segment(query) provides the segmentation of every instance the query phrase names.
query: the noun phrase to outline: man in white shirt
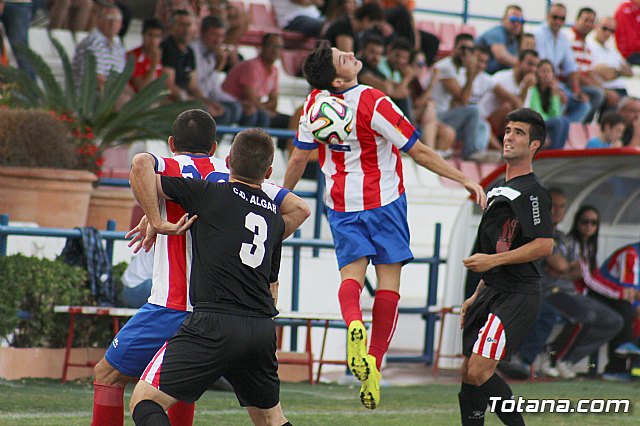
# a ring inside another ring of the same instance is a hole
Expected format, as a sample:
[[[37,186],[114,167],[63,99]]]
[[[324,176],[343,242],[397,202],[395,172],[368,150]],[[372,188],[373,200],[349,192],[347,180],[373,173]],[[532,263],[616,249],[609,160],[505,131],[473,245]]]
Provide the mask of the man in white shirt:
[[[528,49],[519,53],[518,61],[513,68],[500,71],[494,74],[492,78],[493,82],[498,89],[496,93],[492,93],[480,100],[481,110],[488,114],[488,120],[491,124],[493,129],[503,129],[506,123],[505,120],[507,114],[512,111],[523,106],[526,100],[529,88],[533,86],[536,82],[535,72],[539,61],[539,56],[537,51]]]
[[[617,49],[612,39],[617,27],[617,23],[613,17],[604,17],[599,19],[594,32],[594,37],[588,39],[587,44],[592,54],[592,59],[595,72],[602,81],[602,86],[605,90],[605,99],[604,110],[615,110],[621,98],[627,96],[626,83],[622,77],[631,77],[633,74],[630,66]]]
[[[463,33],[456,36],[452,56],[443,59],[436,63],[435,67],[439,70],[439,78],[434,87],[432,94],[432,98],[436,106],[438,117],[441,121],[455,129],[457,138],[463,142],[463,158],[469,160],[480,160],[485,154],[489,138],[489,128],[481,124],[479,106],[469,104],[473,83],[478,73],[476,67],[475,57],[473,51],[475,46],[472,35]]]
[[[320,36],[324,21],[317,6],[324,2],[315,0],[272,0],[271,2],[275,12],[277,22],[280,28],[285,30],[299,32],[311,36],[316,37]]]
[[[203,19],[201,23],[200,37],[189,44],[193,50],[196,64],[195,75],[203,95],[212,102],[219,105],[225,111],[220,115],[215,117],[217,124],[230,124],[238,122],[242,114],[242,106],[230,95],[225,92],[221,87],[223,80],[221,74],[228,65],[232,66],[240,62],[236,52],[223,44],[226,33],[224,22],[219,16],[208,16]]]

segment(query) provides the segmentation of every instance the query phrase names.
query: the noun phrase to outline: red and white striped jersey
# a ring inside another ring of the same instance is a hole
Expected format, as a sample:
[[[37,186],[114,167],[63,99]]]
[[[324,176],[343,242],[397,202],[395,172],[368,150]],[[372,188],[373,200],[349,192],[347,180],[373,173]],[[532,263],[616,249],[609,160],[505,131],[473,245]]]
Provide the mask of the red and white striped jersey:
[[[592,290],[607,297],[614,299],[622,299],[624,296],[624,289],[630,287],[640,288],[640,243],[630,244],[615,251],[610,257],[605,260],[600,268],[592,271],[588,271],[588,266],[582,264],[583,278],[582,282],[578,282],[577,286],[580,291],[583,283]]]
[[[151,294],[148,303],[179,310],[193,310],[189,300],[189,288],[192,253],[191,234],[188,230],[184,235],[157,235],[156,240]],[[218,158],[201,155],[177,155],[173,157],[159,157],[154,155],[156,163],[155,170],[158,175],[202,179],[215,182],[228,181],[229,177],[229,171],[224,161]],[[162,218],[171,222],[177,222],[185,213],[184,209],[177,203],[162,199],[160,203],[160,212]],[[271,183],[264,183],[261,188],[279,207],[283,199],[289,191]]]
[[[314,90],[307,96],[294,145],[305,150],[318,149],[320,166],[325,175],[326,185],[325,203],[328,207],[338,212],[352,212],[372,209],[386,205],[396,200],[404,192],[402,164],[399,150],[406,152],[415,144],[420,134],[404,115],[402,111],[381,91],[365,85],[358,85],[341,93],[331,93],[327,91]],[[316,142],[309,128],[308,113],[316,100],[329,95],[343,99],[354,112],[353,130],[347,139],[341,144],[328,145]]]

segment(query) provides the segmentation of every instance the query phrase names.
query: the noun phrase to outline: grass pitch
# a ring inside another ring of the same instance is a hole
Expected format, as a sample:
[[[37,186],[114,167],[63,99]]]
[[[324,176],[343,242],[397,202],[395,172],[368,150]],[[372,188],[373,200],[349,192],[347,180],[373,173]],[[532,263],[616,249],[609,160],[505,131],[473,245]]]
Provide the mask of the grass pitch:
[[[383,387],[381,405],[375,412],[364,409],[360,404],[358,396],[359,389],[354,386],[293,384],[283,383],[281,391],[281,399],[287,417],[293,425],[372,426],[442,425],[447,426],[460,424],[457,400],[459,385],[439,384],[399,387]],[[10,382],[0,381],[0,425],[45,425],[49,426],[89,425],[91,418],[93,389],[90,383],[68,383],[64,385],[52,380],[24,380]],[[627,384],[616,384],[599,381],[581,380],[569,382],[557,382],[517,383],[512,385],[515,394],[533,398],[566,398],[575,402],[580,398],[599,399],[631,399],[631,409],[628,414],[524,414],[528,425],[599,425],[637,425],[640,403],[640,388],[637,383]],[[251,425],[245,410],[240,408],[233,394],[227,392],[209,391],[197,403],[195,425]],[[487,413],[487,425],[501,424],[494,414]],[[125,425],[133,425],[128,409],[125,416]],[[124,397],[127,405],[131,392],[129,387]]]

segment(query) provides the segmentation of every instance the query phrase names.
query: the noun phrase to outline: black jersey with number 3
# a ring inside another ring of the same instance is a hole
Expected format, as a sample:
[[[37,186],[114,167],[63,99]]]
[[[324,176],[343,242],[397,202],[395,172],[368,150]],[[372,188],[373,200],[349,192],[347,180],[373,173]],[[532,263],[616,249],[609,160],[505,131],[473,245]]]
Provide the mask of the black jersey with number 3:
[[[487,193],[487,208],[484,212],[479,227],[475,252],[490,254],[500,253],[516,249],[538,238],[552,238],[553,232],[551,217],[551,201],[547,191],[539,182],[534,173],[516,177],[507,182],[503,179],[494,184]],[[483,278],[486,285],[505,291],[521,293],[540,293],[540,276],[539,261],[496,267],[484,273]]]
[[[238,182],[228,183],[217,183],[194,179],[177,178],[161,176],[163,192],[177,202],[191,215],[197,214],[198,218],[190,229],[193,256],[191,262],[190,288],[189,295],[195,310],[206,309],[248,316],[271,317],[277,315],[268,283],[278,280],[284,222],[277,206],[263,191]]]

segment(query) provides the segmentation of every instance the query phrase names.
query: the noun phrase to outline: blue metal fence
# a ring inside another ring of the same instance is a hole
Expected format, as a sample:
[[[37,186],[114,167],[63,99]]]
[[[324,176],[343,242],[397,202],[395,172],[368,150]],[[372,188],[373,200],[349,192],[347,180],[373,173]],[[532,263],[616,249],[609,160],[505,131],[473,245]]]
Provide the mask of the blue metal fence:
[[[437,302],[437,289],[439,270],[439,265],[446,262],[440,256],[441,224],[435,224],[434,255],[430,257],[414,259],[413,263],[420,264],[427,264],[429,268],[427,283],[427,294],[424,306],[413,308],[400,308],[398,312],[408,314],[420,314],[426,322],[422,355],[415,357],[400,356],[388,357],[389,362],[424,362],[430,364],[433,359],[435,324],[438,318],[437,314],[429,311]],[[325,241],[317,239],[301,239],[299,230],[295,232],[294,237],[284,241],[284,246],[291,247],[293,251],[292,262],[292,274],[291,311],[299,311],[300,291],[301,251],[304,248],[311,248],[315,250],[326,249],[334,249],[332,241]],[[81,238],[81,232],[77,229],[43,228],[9,226],[9,215],[4,214],[0,216],[0,256],[7,256],[8,236],[31,236],[69,238]],[[115,221],[109,221],[107,230],[100,233],[105,242],[110,260],[113,260],[114,241],[125,240],[125,232],[115,231]],[[291,342],[291,351],[296,351],[298,344],[296,327],[292,325]]]

